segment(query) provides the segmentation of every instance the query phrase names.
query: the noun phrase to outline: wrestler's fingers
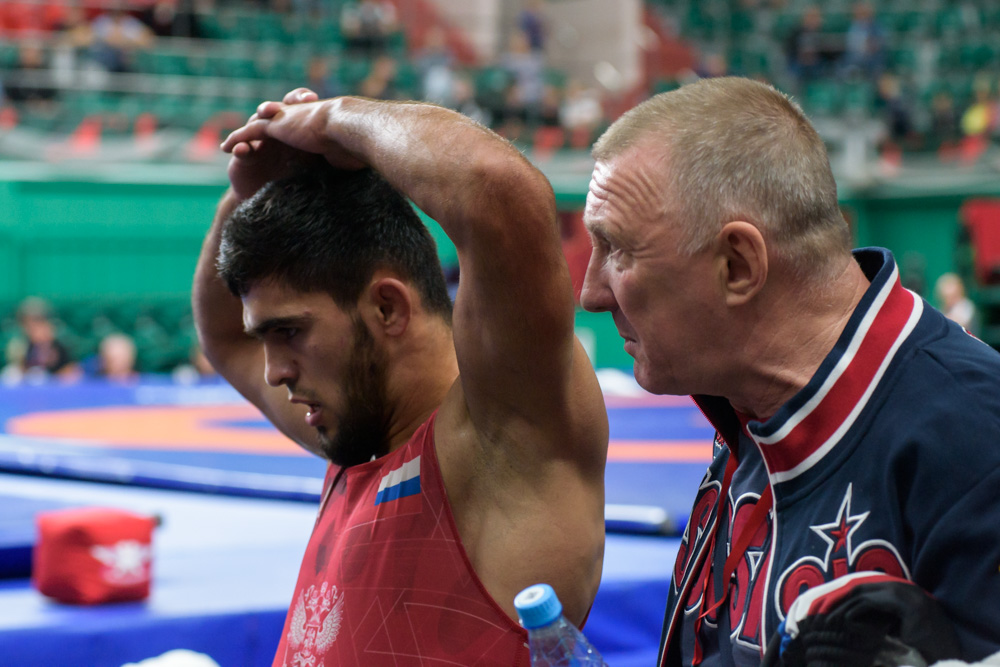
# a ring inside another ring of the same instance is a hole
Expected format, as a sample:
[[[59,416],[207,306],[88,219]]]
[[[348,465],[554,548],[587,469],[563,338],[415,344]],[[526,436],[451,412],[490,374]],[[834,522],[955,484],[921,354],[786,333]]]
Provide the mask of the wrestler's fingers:
[[[318,94],[310,89],[304,87],[300,87],[293,90],[286,94],[282,101],[285,104],[291,104],[315,101],[319,99]]]
[[[285,105],[284,103],[272,101],[266,101],[257,106],[255,116],[259,119],[267,119],[271,118],[279,112]]]
[[[254,156],[257,152],[262,142],[261,140],[254,140],[247,142],[240,142],[232,147],[231,154],[235,157],[245,159]]]
[[[266,128],[267,124],[267,120],[257,120],[248,123],[242,127],[230,133],[220,146],[224,152],[231,153],[238,144],[259,141],[267,138]]]
[[[233,157],[242,158],[248,158],[253,154],[253,150],[250,144],[245,142],[241,142],[234,145],[230,151],[229,151]]]

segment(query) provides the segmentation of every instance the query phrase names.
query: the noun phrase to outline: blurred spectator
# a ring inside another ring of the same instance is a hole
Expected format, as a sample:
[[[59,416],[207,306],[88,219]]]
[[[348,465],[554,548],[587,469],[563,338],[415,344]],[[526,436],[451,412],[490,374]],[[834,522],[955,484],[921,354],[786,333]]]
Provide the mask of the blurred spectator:
[[[926,280],[927,268],[926,256],[922,253],[915,251],[906,251],[898,262],[900,282],[903,286],[921,296],[929,299]]]
[[[422,49],[415,54],[414,63],[421,79],[421,98],[427,101],[449,107],[454,104],[454,80],[455,76],[454,65],[455,59],[447,44],[445,31],[439,26],[433,26],[426,32]]]
[[[513,82],[508,94],[505,111],[505,121],[521,120],[530,124],[538,120],[544,89],[544,59],[541,53],[531,50],[527,35],[522,30],[515,30],[510,36],[507,49],[501,56],[500,65],[512,78]]]
[[[138,18],[158,37],[202,38],[204,35],[199,26],[197,17],[191,0],[154,0],[147,8],[140,13]]]
[[[980,135],[987,136],[997,129],[1000,118],[1000,109],[988,78],[981,78],[974,84],[974,100],[961,116],[961,130],[965,136],[973,136]]]
[[[894,149],[912,148],[915,134],[914,130],[912,102],[905,96],[900,80],[896,75],[889,73],[883,73],[879,78],[877,87],[875,103],[876,110],[881,114],[886,126],[886,140]]]
[[[384,55],[375,59],[368,75],[360,84],[359,92],[361,96],[377,99],[388,100],[399,99],[399,92],[396,86],[396,80],[398,69],[396,60],[390,56]]]
[[[94,60],[109,72],[123,73],[131,71],[133,54],[136,50],[150,48],[155,37],[149,27],[126,11],[122,0],[118,0],[108,11],[95,18],[91,25],[93,36],[92,52]]]
[[[35,39],[27,39],[20,42],[17,55],[17,61],[13,69],[15,70],[5,83],[6,96],[10,101],[25,105],[28,111],[46,113],[51,111],[56,95],[48,62],[41,42]]]
[[[58,81],[69,84],[76,78],[76,72],[93,63],[90,59],[91,51],[94,41],[93,29],[81,6],[75,3],[68,6],[54,49],[53,63]]]
[[[699,54],[694,69],[685,70],[679,73],[679,81],[683,84],[691,83],[699,79],[721,77],[729,75],[729,65],[725,55],[717,51],[709,51]]]
[[[872,81],[876,80],[884,69],[886,41],[885,32],[876,19],[873,6],[867,0],[854,4],[852,18],[845,37],[845,48],[841,63],[842,74],[846,76],[855,76],[859,74]]]
[[[517,17],[517,27],[526,36],[530,49],[534,51],[544,51],[548,28],[548,24],[544,13],[542,0],[525,0],[524,5]]]
[[[33,297],[23,300],[17,311],[17,319],[25,339],[13,339],[6,352],[8,367],[3,371],[6,379],[23,377],[30,380],[44,379],[49,376],[56,376],[62,379],[77,379],[80,375],[80,367],[72,358],[65,346],[57,339],[49,305],[43,299]]]
[[[959,156],[965,163],[971,163],[978,159],[986,150],[992,137],[1000,128],[1000,103],[997,99],[989,78],[984,76],[977,79],[974,85],[974,100],[961,116],[960,127],[963,135],[959,147]]]
[[[569,133],[571,146],[578,148],[588,148],[599,127],[603,125],[605,121],[603,109],[599,95],[593,88],[586,87],[579,80],[569,80],[560,111],[560,121]]]
[[[967,297],[964,283],[956,273],[945,273],[939,277],[935,285],[935,297],[942,313],[975,335],[979,334],[978,317],[977,310],[973,302]]]
[[[135,368],[136,356],[136,344],[130,336],[120,333],[112,333],[104,337],[99,344],[98,355],[98,374],[106,379],[117,382],[127,382],[136,380],[139,376]]]
[[[389,38],[399,30],[395,6],[386,0],[361,0],[345,3],[341,13],[341,28],[348,51],[369,57],[382,53],[387,47]]]
[[[947,91],[942,90],[935,93],[931,101],[929,130],[928,135],[930,147],[942,152],[942,157],[950,157],[961,136],[957,112],[951,94]]]
[[[555,127],[561,126],[560,117],[560,112],[562,103],[563,95],[562,89],[555,85],[551,84],[545,84],[543,88],[543,93],[539,108],[538,124],[542,126]]]
[[[456,74],[453,83],[452,93],[453,97],[453,108],[457,111],[485,126],[490,126],[493,120],[491,114],[480,106],[476,99],[474,86],[468,74]]]
[[[194,384],[197,382],[219,378],[215,370],[205,356],[200,346],[196,344],[190,350],[188,362],[177,366],[171,373],[172,379],[179,384]]]
[[[526,132],[527,120],[527,112],[521,101],[520,93],[516,83],[511,82],[504,92],[503,104],[497,109],[493,110],[496,129],[499,134],[511,141],[519,141]]]
[[[817,79],[831,74],[837,61],[843,52],[837,37],[824,31],[823,24],[823,15],[819,6],[811,5],[802,14],[799,25],[785,39],[784,50],[789,71],[796,83],[800,88]]]
[[[316,92],[320,99],[326,99],[343,94],[343,88],[339,79],[331,67],[331,61],[329,57],[322,55],[312,55],[309,60],[307,66],[307,76],[306,87]]]

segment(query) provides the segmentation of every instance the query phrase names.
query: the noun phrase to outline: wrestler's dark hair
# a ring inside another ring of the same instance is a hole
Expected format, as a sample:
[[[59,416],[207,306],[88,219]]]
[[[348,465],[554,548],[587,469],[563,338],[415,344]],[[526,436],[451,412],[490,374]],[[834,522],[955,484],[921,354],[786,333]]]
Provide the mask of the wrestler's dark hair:
[[[374,170],[342,171],[316,162],[296,175],[269,183],[239,206],[224,223],[217,261],[218,273],[236,296],[245,296],[254,285],[273,279],[300,292],[327,292],[342,309],[353,308],[377,269],[386,268],[415,286],[426,309],[450,322],[451,304],[435,242],[409,202]]]

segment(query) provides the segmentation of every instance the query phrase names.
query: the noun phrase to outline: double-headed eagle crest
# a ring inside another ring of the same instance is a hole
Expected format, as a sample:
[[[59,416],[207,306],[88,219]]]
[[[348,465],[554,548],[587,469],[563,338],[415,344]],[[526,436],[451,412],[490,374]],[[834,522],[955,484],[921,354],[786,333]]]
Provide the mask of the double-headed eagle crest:
[[[293,612],[287,637],[287,649],[284,663],[285,667],[323,667],[323,658],[336,639],[340,631],[343,609],[344,593],[338,594],[337,588],[324,581],[319,589],[314,584],[300,594]]]

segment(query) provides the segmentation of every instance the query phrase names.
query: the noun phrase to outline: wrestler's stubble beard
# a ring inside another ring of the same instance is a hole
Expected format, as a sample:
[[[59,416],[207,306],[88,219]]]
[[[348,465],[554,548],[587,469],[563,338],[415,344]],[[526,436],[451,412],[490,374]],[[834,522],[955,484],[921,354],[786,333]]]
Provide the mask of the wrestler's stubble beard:
[[[387,394],[387,360],[384,350],[378,347],[374,338],[362,320],[354,319],[352,347],[344,379],[344,405],[339,418],[336,432],[331,436],[325,427],[318,428],[320,448],[331,462],[343,468],[364,463],[388,453],[390,412]]]

